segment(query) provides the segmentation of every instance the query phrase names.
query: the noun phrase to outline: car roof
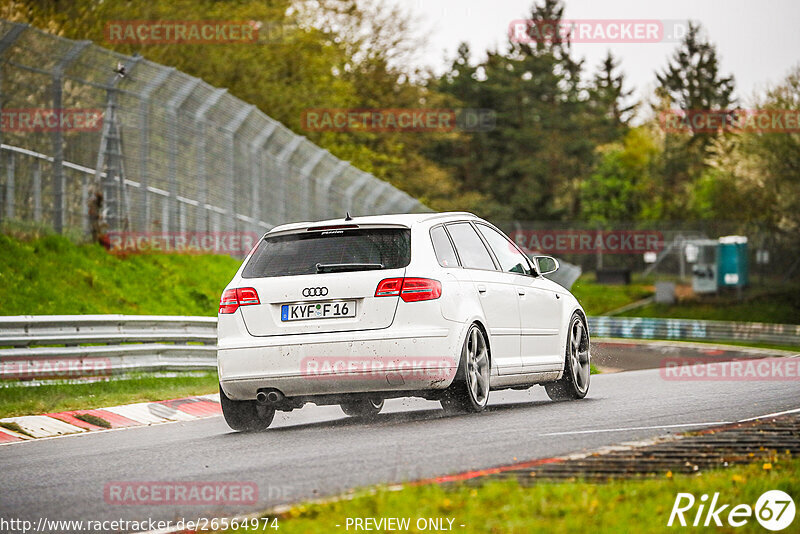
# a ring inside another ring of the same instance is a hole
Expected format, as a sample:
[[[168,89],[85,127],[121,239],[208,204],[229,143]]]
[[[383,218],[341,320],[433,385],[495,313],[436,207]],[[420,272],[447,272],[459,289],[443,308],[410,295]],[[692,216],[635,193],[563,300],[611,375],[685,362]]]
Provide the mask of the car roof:
[[[345,217],[320,221],[313,221],[290,223],[277,226],[267,233],[272,233],[304,229],[310,227],[349,224],[367,225],[398,224],[410,227],[414,225],[428,221],[442,219],[477,218],[477,216],[468,212],[432,212],[430,213],[412,213],[379,215],[354,217],[347,221]]]

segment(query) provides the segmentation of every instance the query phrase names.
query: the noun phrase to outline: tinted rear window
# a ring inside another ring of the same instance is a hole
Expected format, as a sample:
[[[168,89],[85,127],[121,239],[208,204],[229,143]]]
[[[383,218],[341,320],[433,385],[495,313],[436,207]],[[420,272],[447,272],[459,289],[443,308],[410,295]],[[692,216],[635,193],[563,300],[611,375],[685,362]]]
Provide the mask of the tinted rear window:
[[[255,278],[315,274],[317,264],[382,264],[384,269],[405,268],[410,262],[410,230],[394,228],[339,230],[319,232],[307,232],[264,238],[241,274],[243,278]]]

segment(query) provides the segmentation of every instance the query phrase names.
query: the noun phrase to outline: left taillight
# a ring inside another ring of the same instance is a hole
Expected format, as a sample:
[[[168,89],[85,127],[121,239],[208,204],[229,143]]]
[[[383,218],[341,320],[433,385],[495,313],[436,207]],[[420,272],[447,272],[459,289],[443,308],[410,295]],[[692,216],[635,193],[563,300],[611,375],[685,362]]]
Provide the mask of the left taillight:
[[[257,292],[253,287],[249,288],[244,288],[228,289],[224,291],[220,299],[219,310],[219,314],[229,314],[233,313],[241,306],[256,305],[261,304]]]

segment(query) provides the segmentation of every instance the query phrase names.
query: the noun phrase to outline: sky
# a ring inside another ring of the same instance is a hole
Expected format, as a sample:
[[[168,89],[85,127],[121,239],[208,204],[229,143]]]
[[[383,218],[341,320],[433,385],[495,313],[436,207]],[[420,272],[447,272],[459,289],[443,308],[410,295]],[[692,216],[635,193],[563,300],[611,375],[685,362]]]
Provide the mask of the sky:
[[[793,66],[800,65],[800,0],[674,0],[664,1],[642,0],[565,0],[565,19],[655,19],[664,21],[691,20],[702,24],[721,59],[721,75],[733,74],[736,82],[736,95],[745,106],[754,94],[781,81]],[[428,43],[417,53],[416,66],[433,68],[435,72],[442,73],[446,58],[453,58],[460,42],[469,42],[475,60],[480,59],[488,48],[505,50],[509,25],[512,20],[527,18],[533,0],[383,0],[395,2],[414,16]],[[621,69],[625,72],[629,88],[635,88],[639,99],[648,98],[655,86],[655,71],[664,69],[678,43],[573,43],[574,55],[587,59],[587,66],[593,73],[609,48],[621,61]]]

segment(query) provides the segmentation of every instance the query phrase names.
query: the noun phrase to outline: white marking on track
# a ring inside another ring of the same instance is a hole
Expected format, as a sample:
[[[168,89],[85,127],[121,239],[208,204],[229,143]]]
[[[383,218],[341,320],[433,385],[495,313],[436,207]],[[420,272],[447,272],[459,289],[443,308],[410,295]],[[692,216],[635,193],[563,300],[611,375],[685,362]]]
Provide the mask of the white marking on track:
[[[634,427],[629,427],[605,429],[600,429],[576,431],[570,431],[549,433],[539,434],[542,436],[554,436],[567,435],[586,434],[601,433],[620,432],[636,430],[647,430],[672,428],[693,427],[713,426],[731,424],[729,421],[716,421],[714,422],[688,423],[683,424],[661,425]]]
[[[746,422],[769,417],[773,417],[783,415],[800,412],[800,408],[799,408],[778,412],[762,415],[745,419],[740,420],[737,422]]]

